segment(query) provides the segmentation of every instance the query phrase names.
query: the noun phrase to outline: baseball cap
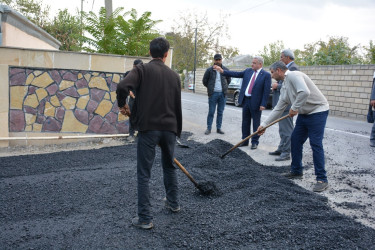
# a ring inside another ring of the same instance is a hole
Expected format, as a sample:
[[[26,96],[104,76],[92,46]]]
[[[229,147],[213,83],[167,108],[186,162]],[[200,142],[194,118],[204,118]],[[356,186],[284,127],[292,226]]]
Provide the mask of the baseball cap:
[[[214,59],[215,60],[222,59],[222,58],[221,54],[215,54]]]

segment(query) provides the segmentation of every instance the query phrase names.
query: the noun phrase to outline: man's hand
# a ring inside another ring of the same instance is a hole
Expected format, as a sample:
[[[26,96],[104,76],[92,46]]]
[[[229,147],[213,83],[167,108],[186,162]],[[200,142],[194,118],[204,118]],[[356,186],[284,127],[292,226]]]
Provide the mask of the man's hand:
[[[375,100],[371,100],[370,103],[371,106],[375,108]]]
[[[260,109],[258,110],[262,111],[266,109],[264,106],[260,106]]]
[[[260,134],[260,136],[263,135],[265,133],[266,129],[262,130],[264,128],[261,126],[259,126],[257,130],[259,136]]]
[[[295,111],[291,109],[289,111],[289,116],[292,117],[293,117],[298,114],[298,111]]]
[[[223,73],[224,70],[219,66],[217,65],[213,65],[213,69],[220,72],[221,73]]]
[[[279,83],[275,82],[274,83],[273,82],[271,86],[273,90],[276,90],[278,86],[278,84]]]
[[[130,117],[131,113],[131,112],[129,107],[126,103],[124,107],[120,107],[119,109],[120,113],[126,116]]]
[[[135,97],[134,93],[130,90],[129,92],[129,96],[134,99]]]

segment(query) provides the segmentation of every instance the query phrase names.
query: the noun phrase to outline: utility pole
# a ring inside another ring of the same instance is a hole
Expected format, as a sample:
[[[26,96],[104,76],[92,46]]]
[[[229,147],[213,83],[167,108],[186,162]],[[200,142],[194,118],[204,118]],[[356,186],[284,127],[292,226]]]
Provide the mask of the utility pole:
[[[196,84],[195,82],[196,76],[195,78],[196,72],[196,57],[197,41],[197,28],[195,28],[195,45],[194,60],[194,78],[193,76],[194,82],[193,93],[195,93]]]
[[[107,19],[111,16],[113,11],[112,8],[112,0],[105,0],[105,4],[106,14]]]

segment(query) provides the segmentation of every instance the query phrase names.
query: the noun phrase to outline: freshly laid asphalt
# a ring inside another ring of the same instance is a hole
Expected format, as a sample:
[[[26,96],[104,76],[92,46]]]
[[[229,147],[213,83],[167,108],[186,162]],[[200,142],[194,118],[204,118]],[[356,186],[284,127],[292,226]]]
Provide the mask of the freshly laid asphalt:
[[[263,166],[257,163],[246,153],[237,149],[221,160],[221,155],[233,146],[227,142],[216,139],[206,144],[185,140],[188,135],[184,132],[181,143],[187,144],[189,148],[176,147],[175,156],[198,182],[212,181],[221,192],[212,196],[203,196],[186,176],[178,169],[181,212],[174,214],[164,208],[162,200],[165,196],[159,150],[153,167],[151,182],[151,199],[155,227],[151,230],[141,230],[131,226],[131,220],[136,214],[136,144],[97,149],[0,158],[0,249],[109,249],[113,248],[134,249],[138,248],[151,249],[201,248],[206,249],[263,249],[375,249],[375,230],[365,226],[333,210],[327,205],[327,198],[302,188],[279,174],[289,168],[286,167]]]

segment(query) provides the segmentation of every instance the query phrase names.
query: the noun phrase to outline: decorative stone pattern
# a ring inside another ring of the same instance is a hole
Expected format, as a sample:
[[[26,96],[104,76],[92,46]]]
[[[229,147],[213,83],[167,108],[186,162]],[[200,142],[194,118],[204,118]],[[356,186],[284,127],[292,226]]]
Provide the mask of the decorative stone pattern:
[[[10,88],[9,132],[29,132],[96,133],[105,134],[128,133],[129,119],[120,114],[117,105],[116,96],[115,92],[118,84],[123,77],[123,74],[101,72],[72,70],[46,69],[38,69],[14,67],[10,67],[9,72]]]

